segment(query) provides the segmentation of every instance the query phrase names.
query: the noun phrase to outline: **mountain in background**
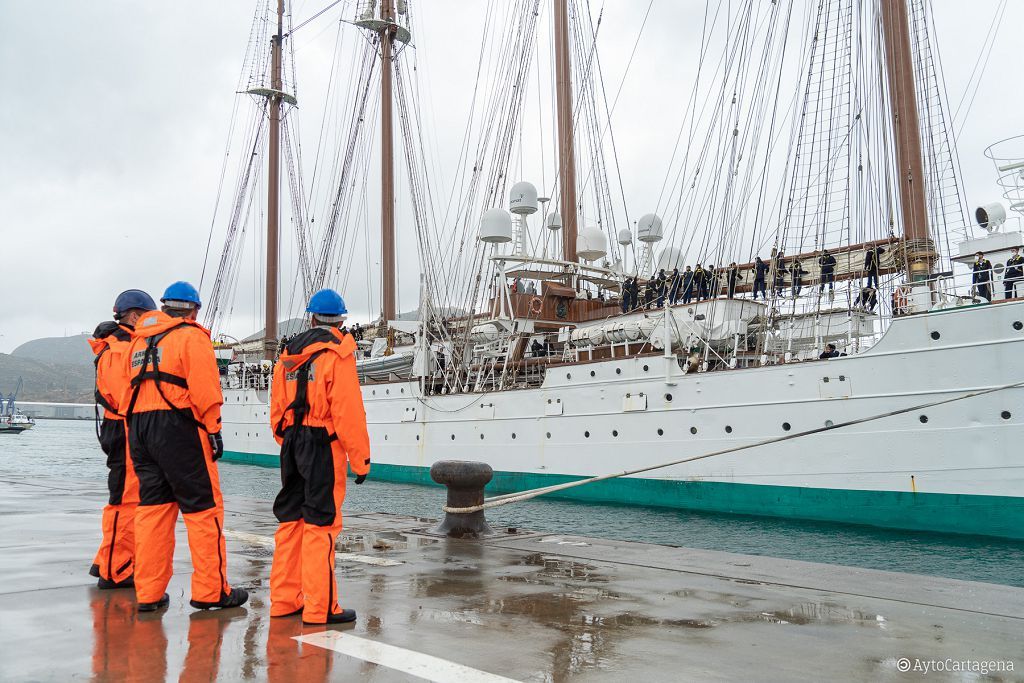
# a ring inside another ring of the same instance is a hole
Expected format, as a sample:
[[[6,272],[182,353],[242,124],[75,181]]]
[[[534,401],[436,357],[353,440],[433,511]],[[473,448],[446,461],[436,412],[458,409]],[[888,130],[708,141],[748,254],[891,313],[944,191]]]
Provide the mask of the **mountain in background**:
[[[27,342],[14,349],[11,355],[21,358],[29,359],[48,364],[67,365],[74,365],[91,364],[93,355],[87,340],[90,335],[85,333],[77,335],[64,337],[55,337],[38,339]]]

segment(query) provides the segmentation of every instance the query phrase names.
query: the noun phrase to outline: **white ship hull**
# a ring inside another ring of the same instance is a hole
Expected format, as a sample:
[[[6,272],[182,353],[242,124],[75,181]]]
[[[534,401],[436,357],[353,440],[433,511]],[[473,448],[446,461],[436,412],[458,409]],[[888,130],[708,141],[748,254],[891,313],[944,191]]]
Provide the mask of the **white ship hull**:
[[[363,390],[371,438],[374,478],[427,483],[430,464],[443,458],[486,461],[496,472],[493,490],[518,490],[575,478],[635,469],[922,404],[1024,380],[1024,328],[1024,301],[940,311],[895,319],[886,334],[867,352],[837,359],[685,375],[674,360],[650,356],[550,367],[542,388],[421,398],[417,381],[366,386]],[[566,491],[563,495],[579,499],[859,523],[890,527],[1024,538],[1024,389],[1014,388],[875,421]],[[225,390],[224,431],[230,459],[274,464],[279,451],[270,431],[266,392]]]

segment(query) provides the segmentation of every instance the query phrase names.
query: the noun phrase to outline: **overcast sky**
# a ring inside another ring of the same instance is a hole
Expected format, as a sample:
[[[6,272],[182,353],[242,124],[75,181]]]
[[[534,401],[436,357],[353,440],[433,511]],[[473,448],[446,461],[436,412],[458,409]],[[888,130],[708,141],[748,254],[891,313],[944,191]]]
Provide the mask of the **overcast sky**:
[[[173,3],[129,0],[5,0],[0,3],[0,26],[6,27],[0,57],[4,65],[6,102],[0,110],[0,249],[5,294],[0,305],[0,352],[8,352],[27,339],[80,333],[108,318],[113,297],[124,288],[142,287],[156,296],[174,279],[198,281],[204,258],[230,116],[255,3],[251,0],[179,0]],[[614,119],[628,195],[636,206],[655,201],[668,165],[667,139],[673,138],[689,89],[683,64],[699,35],[704,0],[655,0]],[[438,149],[455,148],[462,136],[483,20],[484,1],[422,0],[415,4],[418,33],[415,44],[426,71]],[[960,135],[959,148],[970,205],[998,199],[992,166],[981,151],[996,140],[1021,133],[1018,37],[1011,28],[1024,25],[1024,2],[1010,0],[979,94]],[[999,0],[932,0],[951,101],[960,100]],[[304,131],[315,134],[323,108],[315,105],[325,83],[337,17],[329,13],[296,35]],[[599,47],[610,90],[620,81],[647,5],[638,0],[607,0]],[[345,294],[355,317],[366,319],[373,305],[365,276],[354,275]],[[329,0],[295,0],[294,16],[298,22],[327,5]],[[404,277],[401,309],[416,307],[416,278]],[[400,249],[400,265],[415,265],[411,235]],[[243,319],[231,333],[252,333]],[[214,237],[213,259],[219,254],[221,237]],[[595,13],[602,1],[591,0]]]

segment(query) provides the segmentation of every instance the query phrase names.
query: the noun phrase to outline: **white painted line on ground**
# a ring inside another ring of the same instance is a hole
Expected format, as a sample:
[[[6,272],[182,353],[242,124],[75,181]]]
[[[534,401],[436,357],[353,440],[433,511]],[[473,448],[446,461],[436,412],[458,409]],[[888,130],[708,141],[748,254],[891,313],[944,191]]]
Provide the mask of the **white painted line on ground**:
[[[388,567],[393,566],[400,566],[404,562],[387,558],[349,553],[340,553],[337,557],[337,561],[351,561],[376,566]],[[274,547],[274,541],[272,537],[225,529],[223,533],[226,538],[266,547]]]
[[[464,683],[468,681],[484,683],[508,683],[515,680],[492,674],[429,655],[344,633],[330,630],[294,637],[298,641],[327,649],[437,683]]]

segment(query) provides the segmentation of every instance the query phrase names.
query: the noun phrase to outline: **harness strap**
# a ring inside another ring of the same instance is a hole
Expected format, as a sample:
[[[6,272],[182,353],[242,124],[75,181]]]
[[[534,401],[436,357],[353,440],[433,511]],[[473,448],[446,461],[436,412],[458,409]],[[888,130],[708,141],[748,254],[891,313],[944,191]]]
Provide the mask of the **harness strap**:
[[[159,368],[159,353],[158,344],[171,332],[189,324],[182,322],[172,327],[160,334],[149,338],[144,353],[141,370],[131,379],[130,384],[134,387],[128,407],[125,414],[126,419],[132,417],[142,383],[146,381],[154,381],[158,392],[168,408],[185,418],[204,431],[207,431],[205,425],[195,417],[191,410],[175,406],[165,395],[162,388],[164,382],[188,389],[188,385],[185,378],[169,373],[161,372]],[[150,362],[153,369],[149,370]]]
[[[309,372],[314,361],[328,349],[322,349],[315,352],[295,370],[297,384],[295,397],[285,410],[275,429],[275,433],[281,438],[285,436],[284,421],[289,410],[295,415],[291,427],[302,427],[310,407],[308,401],[308,392]],[[331,434],[330,442],[337,439],[337,434]]]

